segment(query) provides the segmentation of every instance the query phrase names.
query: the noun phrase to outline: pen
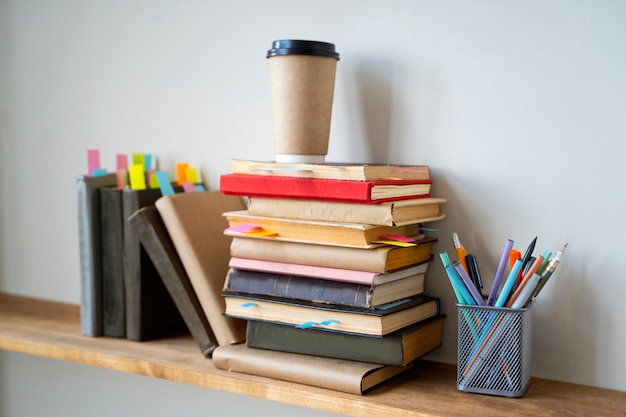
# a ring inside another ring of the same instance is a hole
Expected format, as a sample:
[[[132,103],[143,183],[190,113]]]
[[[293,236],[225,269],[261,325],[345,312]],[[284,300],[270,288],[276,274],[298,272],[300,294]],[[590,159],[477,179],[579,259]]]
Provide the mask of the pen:
[[[521,268],[523,262],[522,259],[517,259],[515,262],[514,267],[512,268],[500,294],[495,304],[496,307],[503,307],[506,301],[516,279],[516,277]]]
[[[459,261],[454,261],[453,263],[454,267],[457,271],[471,295],[476,302],[476,304],[480,306],[484,306],[485,302],[482,297],[479,291],[474,285],[467,273]]]
[[[507,302],[506,306],[510,307],[514,304],[516,300],[523,291],[526,285],[528,285],[528,281],[535,275],[540,266],[544,259],[540,256],[536,258],[536,259],[531,266],[516,290]]]
[[[465,259],[469,270],[468,273],[474,284],[479,291],[483,288],[482,279],[478,267],[476,256],[468,254]]]
[[[461,278],[460,278],[453,265],[449,264],[445,268],[448,275],[450,279],[457,288],[462,295],[465,300],[465,304],[470,305],[475,305],[477,304],[465,285],[463,283]]]
[[[447,270],[446,271],[448,276],[452,287],[456,297],[459,304],[470,304],[466,302],[462,292],[457,286],[453,277],[449,274]],[[440,254],[440,258],[445,269],[446,268],[451,265],[451,262],[448,255],[446,251],[442,251]]]
[[[503,250],[499,265],[496,272],[489,294],[487,301],[487,305],[493,305],[496,299],[497,295],[500,285],[501,280],[505,271],[509,253],[513,247],[514,241],[510,239],[508,239]]]
[[[546,250],[542,256],[543,256],[543,260],[544,259],[542,264],[537,272],[537,274],[542,275],[544,271],[548,265],[550,260],[551,255],[552,257],[552,253],[550,250]]]
[[[453,233],[452,236],[453,243],[457,256],[458,261],[461,263],[466,272],[469,272],[468,267],[465,259],[467,254],[465,249],[461,243],[460,241],[457,233]]]
[[[525,285],[523,289],[515,301],[512,305],[511,308],[515,309],[524,307],[530,300],[537,287],[538,283],[541,278],[541,276],[535,273],[532,276]]]
[[[537,235],[531,242],[528,247],[522,259],[523,261],[522,268],[522,272],[526,266],[530,261],[530,259],[532,256],[536,243],[537,239]]]
[[[556,268],[559,264],[562,257],[568,245],[566,242],[565,245],[560,249],[556,253],[548,265],[537,286],[537,289],[534,294],[534,297],[538,297],[537,296],[543,287],[554,272]]]

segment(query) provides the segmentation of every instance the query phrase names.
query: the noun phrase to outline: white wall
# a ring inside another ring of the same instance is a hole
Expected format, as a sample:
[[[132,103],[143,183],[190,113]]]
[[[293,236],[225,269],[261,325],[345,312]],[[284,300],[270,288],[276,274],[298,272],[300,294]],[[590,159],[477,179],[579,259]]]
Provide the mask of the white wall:
[[[219,175],[229,171],[230,157],[268,159],[273,157],[268,69],[265,53],[275,38],[301,38],[334,42],[340,54],[328,161],[423,163],[431,166],[435,182],[432,194],[448,198],[436,249],[452,251],[451,232],[458,232],[467,248],[478,256],[484,278],[490,285],[505,239],[514,239],[522,252],[536,234],[538,253],[570,243],[563,263],[538,300],[533,313],[533,376],[626,390],[626,335],[621,306],[626,289],[620,263],[626,250],[624,212],[626,208],[625,160],[626,110],[626,3],[619,1],[311,1],[156,1],[0,0],[0,71],[1,199],[0,291],[79,303],[79,288],[74,176],[86,171],[86,148],[100,148],[104,165],[113,167],[115,153],[152,152],[158,156],[161,168],[172,171],[175,162],[188,161],[202,169],[207,185],[215,190]],[[26,401],[31,389],[16,397],[5,377],[20,363],[18,372],[53,384],[53,368],[80,377],[82,370],[43,359],[35,370],[20,355],[3,353],[0,362],[0,403]],[[428,277],[429,292],[442,298],[447,319],[444,346],[429,358],[453,363],[456,346],[454,297],[442,267],[435,262]],[[120,377],[130,391],[146,381]],[[172,399],[191,388],[171,384]],[[95,385],[107,377],[94,370]]]

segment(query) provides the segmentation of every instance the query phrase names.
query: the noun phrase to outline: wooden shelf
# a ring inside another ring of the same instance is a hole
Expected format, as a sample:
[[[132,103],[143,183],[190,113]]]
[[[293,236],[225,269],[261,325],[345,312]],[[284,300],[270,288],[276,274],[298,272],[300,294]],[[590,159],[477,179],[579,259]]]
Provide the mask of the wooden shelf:
[[[455,386],[455,366],[423,361],[413,370],[383,385],[364,396],[360,396],[248,375],[217,370],[210,359],[204,358],[190,335],[148,342],[137,342],[103,337],[93,338],[80,335],[79,306],[0,294],[0,349],[46,357],[174,381],[354,416],[467,416],[508,415],[513,409],[516,416],[623,416],[626,409],[626,393],[536,378],[532,379],[528,390],[523,398],[515,399],[459,392]]]

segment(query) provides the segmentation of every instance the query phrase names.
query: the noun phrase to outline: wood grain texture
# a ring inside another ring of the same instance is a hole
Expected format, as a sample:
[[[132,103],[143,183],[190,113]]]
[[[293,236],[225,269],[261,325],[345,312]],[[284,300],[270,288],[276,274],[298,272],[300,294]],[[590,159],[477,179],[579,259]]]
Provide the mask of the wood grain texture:
[[[524,397],[513,399],[493,396],[463,393],[455,388],[455,366],[423,361],[413,370],[383,385],[364,396],[352,395],[334,391],[219,370],[197,350],[197,346],[189,334],[147,342],[139,342],[103,337],[84,337],[80,331],[80,315],[78,306],[9,295],[0,293],[0,349],[30,354],[174,381],[354,416],[506,416],[626,416],[626,392],[617,391],[533,378]]]

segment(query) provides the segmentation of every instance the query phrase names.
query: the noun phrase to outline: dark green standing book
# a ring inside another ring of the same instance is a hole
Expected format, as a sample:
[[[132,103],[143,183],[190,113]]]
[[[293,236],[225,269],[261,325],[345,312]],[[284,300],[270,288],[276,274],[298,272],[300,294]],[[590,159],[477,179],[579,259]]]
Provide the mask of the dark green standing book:
[[[123,261],[124,229],[124,223],[122,213],[122,190],[111,187],[101,187],[100,193],[101,247],[102,269],[103,321],[104,336],[123,338],[126,336],[125,298]]]
[[[136,232],[143,246],[153,262],[159,274],[162,281],[167,289],[198,346],[205,357],[210,357],[217,346],[216,339],[201,306],[178,254],[156,207],[149,206],[140,209],[130,216],[128,221]]]
[[[425,320],[399,332],[380,338],[370,337],[311,329],[302,329],[288,325],[257,321],[248,321],[246,338],[248,347],[312,355],[380,364],[405,366],[441,345],[444,314],[433,318]]]
[[[101,256],[100,217],[100,195],[99,188],[107,186],[114,186],[117,181],[115,173],[94,177],[86,175],[77,176],[76,181],[77,213],[78,229],[80,274],[80,313],[81,333],[86,336],[103,336],[102,301]]]
[[[133,190],[125,189],[122,194],[122,200],[124,224],[124,250],[123,259],[126,306],[126,337],[131,340],[144,341],[158,338],[182,331],[187,331],[186,326],[176,306],[161,279],[159,274],[149,256],[141,244],[139,237],[128,222],[129,217],[142,207],[152,206],[162,195],[160,189]]]

